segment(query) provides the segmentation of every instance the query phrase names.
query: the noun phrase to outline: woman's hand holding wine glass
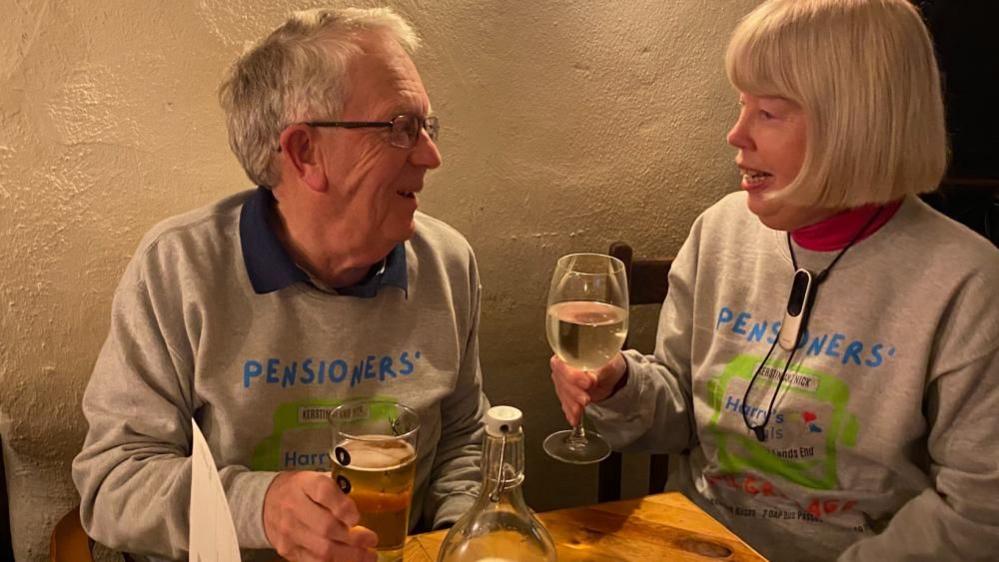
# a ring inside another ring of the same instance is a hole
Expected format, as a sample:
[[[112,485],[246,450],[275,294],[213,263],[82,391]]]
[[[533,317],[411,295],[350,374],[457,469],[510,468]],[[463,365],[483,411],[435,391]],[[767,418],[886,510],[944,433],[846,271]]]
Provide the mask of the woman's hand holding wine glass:
[[[544,441],[544,449],[553,457],[568,463],[585,464],[598,462],[610,455],[610,447],[604,439],[594,432],[587,433],[583,425],[583,410],[592,400],[605,398],[624,373],[624,364],[619,352],[627,334],[629,297],[624,264],[616,258],[601,254],[572,254],[560,258],[554,271],[548,297],[546,328],[549,343],[557,358],[552,360],[553,378],[565,415],[573,425],[573,429],[553,433]],[[613,379],[609,387],[606,383]]]
[[[612,394],[626,371],[626,364],[622,355],[618,352],[606,365],[594,371],[585,371],[572,368],[554,354],[550,361],[553,383],[567,421],[574,427],[580,425],[583,412],[587,404],[600,402]]]

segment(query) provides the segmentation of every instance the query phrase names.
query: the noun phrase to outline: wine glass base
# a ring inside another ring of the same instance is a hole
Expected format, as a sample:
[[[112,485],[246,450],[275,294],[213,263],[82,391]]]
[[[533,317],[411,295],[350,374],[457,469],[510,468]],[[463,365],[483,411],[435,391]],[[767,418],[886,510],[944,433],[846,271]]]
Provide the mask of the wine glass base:
[[[600,462],[610,455],[611,449],[608,443],[597,433],[587,430],[585,439],[574,438],[574,430],[564,430],[553,433],[546,438],[543,444],[544,450],[552,457],[563,462],[582,465]]]

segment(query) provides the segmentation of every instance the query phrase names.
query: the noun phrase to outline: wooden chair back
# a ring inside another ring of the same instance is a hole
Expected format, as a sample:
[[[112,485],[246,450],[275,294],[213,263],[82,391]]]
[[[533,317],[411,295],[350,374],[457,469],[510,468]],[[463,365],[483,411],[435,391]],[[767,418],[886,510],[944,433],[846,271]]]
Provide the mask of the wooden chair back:
[[[673,259],[665,258],[634,258],[632,247],[625,242],[615,242],[610,246],[609,254],[623,261],[627,273],[630,301],[631,306],[661,304],[665,299],[668,289],[668,274]],[[598,465],[598,502],[619,501],[622,496],[623,468],[623,457],[621,453],[614,452]],[[649,494],[662,492],[665,487],[668,470],[668,455],[651,455],[648,489]],[[623,347],[628,348],[627,338]]]

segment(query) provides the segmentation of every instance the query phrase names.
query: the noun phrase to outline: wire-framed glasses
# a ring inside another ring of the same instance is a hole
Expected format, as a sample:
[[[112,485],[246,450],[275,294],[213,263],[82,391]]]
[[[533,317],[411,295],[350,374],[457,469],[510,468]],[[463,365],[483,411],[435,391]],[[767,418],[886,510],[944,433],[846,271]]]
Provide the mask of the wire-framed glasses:
[[[439,119],[435,116],[430,116],[425,118],[407,114],[395,116],[391,121],[308,121],[303,124],[314,127],[321,127],[355,129],[364,128],[385,128],[390,129],[388,139],[390,146],[406,149],[414,147],[417,143],[421,130],[425,130],[431,140],[436,142],[439,132]]]

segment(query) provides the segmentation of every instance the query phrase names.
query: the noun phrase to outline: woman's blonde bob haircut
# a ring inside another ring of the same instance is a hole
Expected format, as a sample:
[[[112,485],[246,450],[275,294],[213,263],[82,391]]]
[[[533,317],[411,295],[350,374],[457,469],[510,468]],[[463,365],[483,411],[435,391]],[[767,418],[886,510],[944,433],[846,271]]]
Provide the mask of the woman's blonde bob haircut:
[[[846,208],[895,200],[906,194],[934,191],[943,175],[947,161],[947,142],[939,76],[930,36],[916,9],[905,0],[768,0],[744,17],[735,30],[726,53],[726,72],[735,89],[754,95],[782,97],[801,105],[807,117],[807,144],[801,172],[789,186],[772,194],[772,198],[803,207]]]

